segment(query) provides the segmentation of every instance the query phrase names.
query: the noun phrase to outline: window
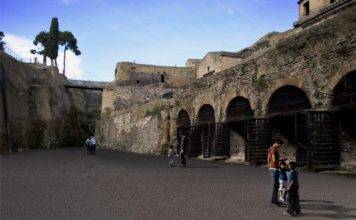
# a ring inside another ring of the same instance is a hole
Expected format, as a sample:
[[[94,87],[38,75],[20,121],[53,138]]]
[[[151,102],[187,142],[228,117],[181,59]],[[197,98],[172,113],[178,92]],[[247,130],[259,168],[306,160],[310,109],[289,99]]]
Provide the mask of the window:
[[[309,15],[310,13],[310,6],[309,1],[305,2],[303,5],[304,11],[304,15]]]
[[[210,72],[210,66],[207,67],[207,72]]]
[[[162,73],[161,78],[161,83],[164,83],[165,79],[165,77]]]
[[[136,83],[139,84],[140,82],[141,81],[137,80]]]

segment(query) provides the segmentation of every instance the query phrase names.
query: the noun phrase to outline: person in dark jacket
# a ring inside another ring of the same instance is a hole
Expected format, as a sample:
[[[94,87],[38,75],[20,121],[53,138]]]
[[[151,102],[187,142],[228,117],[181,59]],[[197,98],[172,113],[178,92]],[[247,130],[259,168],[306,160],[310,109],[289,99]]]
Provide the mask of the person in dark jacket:
[[[187,142],[186,137],[183,132],[180,132],[180,139],[181,137],[180,145],[180,149],[181,165],[179,166],[183,167],[186,167],[185,150],[186,142],[186,140]]]
[[[285,213],[284,211],[284,214],[292,216],[299,215],[301,211],[300,205],[299,194],[299,187],[298,172],[294,169],[296,169],[297,163],[295,162],[289,162],[289,172],[287,172],[288,181],[287,192],[287,196],[286,201],[287,199],[287,209]]]

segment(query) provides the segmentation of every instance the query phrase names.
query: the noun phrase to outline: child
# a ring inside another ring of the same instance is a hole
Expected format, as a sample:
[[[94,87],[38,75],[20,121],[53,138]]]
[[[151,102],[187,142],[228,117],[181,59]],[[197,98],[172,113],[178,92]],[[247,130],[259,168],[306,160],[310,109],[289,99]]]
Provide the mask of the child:
[[[168,151],[169,165],[169,167],[173,167],[174,165],[174,156],[175,154],[173,149],[173,145],[170,145],[170,147]]]
[[[287,210],[283,213],[288,215],[293,216],[300,214],[301,211],[299,197],[299,193],[298,191],[299,189],[298,172],[295,170],[297,165],[296,162],[289,162],[289,170],[291,170],[287,172],[288,181],[287,190]]]
[[[283,159],[280,163],[279,176],[279,191],[278,189],[279,198],[281,201],[285,201],[285,194],[287,187],[287,170],[286,163]]]

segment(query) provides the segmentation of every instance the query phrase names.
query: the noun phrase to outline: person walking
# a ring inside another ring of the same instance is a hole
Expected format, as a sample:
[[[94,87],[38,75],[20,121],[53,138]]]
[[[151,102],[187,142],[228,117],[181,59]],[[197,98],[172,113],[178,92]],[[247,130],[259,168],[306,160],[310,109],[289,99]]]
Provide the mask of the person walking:
[[[299,195],[299,187],[298,172],[295,170],[297,166],[297,162],[291,161],[293,162],[289,162],[289,170],[287,173],[288,178],[287,197],[287,208],[286,212],[283,213],[287,215],[294,216],[299,215],[301,211]]]
[[[96,153],[96,140],[94,136],[92,135],[91,134],[90,141],[91,151],[91,155],[95,155]]]
[[[278,201],[279,178],[279,170],[278,172],[279,166],[279,157],[278,148],[283,144],[283,140],[277,139],[273,142],[273,145],[268,149],[268,153],[267,160],[270,174],[272,182],[272,188],[270,198],[270,204],[280,206],[282,203]]]
[[[181,140],[180,143],[180,153],[181,163],[180,167],[186,167],[185,151],[186,141],[186,137],[182,131],[180,133]]]

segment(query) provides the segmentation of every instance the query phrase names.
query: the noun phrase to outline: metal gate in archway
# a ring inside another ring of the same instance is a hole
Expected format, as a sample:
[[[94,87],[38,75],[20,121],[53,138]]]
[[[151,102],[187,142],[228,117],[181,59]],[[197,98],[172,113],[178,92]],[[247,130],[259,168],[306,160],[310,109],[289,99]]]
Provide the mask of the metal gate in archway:
[[[204,158],[207,158],[215,156],[230,156],[229,128],[227,123],[208,123],[210,124],[198,125],[192,125],[182,126],[177,129],[180,133],[182,130],[187,140],[185,147],[187,157],[196,157],[202,154]]]

